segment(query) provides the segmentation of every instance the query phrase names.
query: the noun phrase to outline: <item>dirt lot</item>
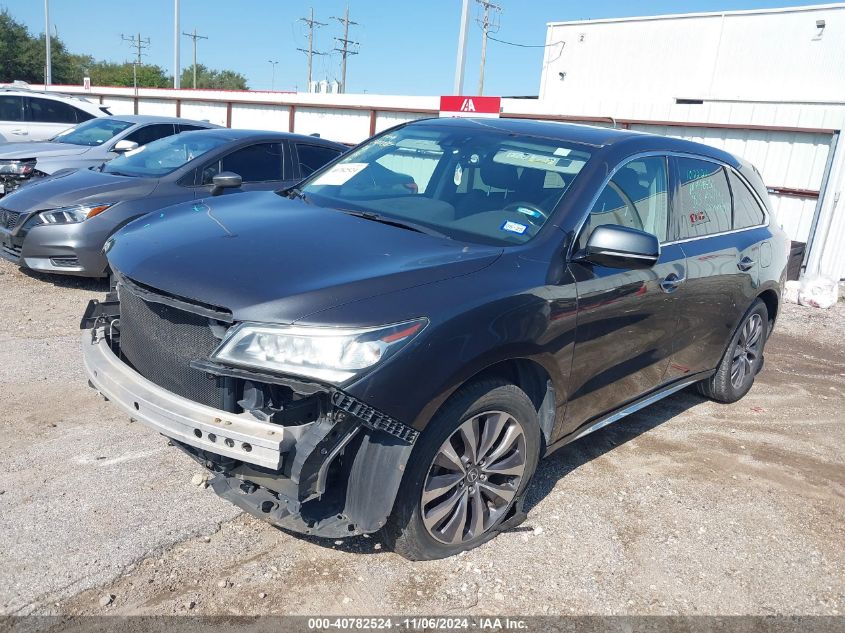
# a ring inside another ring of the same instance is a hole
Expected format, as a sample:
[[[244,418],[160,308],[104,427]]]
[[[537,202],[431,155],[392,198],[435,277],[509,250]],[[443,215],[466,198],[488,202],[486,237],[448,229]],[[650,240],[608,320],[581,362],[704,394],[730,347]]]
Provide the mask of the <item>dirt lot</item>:
[[[717,405],[684,391],[620,423],[581,440],[542,463],[530,492],[528,522],[469,554],[433,563],[410,563],[383,549],[377,537],[334,542],[298,538],[244,515],[190,480],[199,470],[187,457],[101,401],[86,385],[79,362],[78,319],[87,300],[105,292],[104,283],[29,276],[0,261],[0,562],[0,614],[282,614],[547,614],[842,614],[845,602],[845,303],[826,312],[789,305],[767,349],[766,366],[750,396],[732,406]]]

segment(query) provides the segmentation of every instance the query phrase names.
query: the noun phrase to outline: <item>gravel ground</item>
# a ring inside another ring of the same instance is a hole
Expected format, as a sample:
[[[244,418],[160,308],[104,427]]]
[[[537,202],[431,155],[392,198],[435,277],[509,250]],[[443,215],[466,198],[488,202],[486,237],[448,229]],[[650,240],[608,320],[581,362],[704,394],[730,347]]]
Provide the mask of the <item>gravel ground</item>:
[[[105,293],[105,283],[28,275],[0,260],[0,411],[0,614],[449,614],[841,614],[845,608],[845,432],[845,303],[826,312],[788,305],[767,348],[766,366],[751,394],[735,405],[717,405],[686,390],[570,446],[544,461],[530,490],[528,522],[473,551],[441,562],[411,563],[384,549],[377,536],[340,541],[320,541],[287,534],[241,513],[192,480],[199,471],[192,461],[119,413],[88,389],[80,366],[77,321],[87,300]]]

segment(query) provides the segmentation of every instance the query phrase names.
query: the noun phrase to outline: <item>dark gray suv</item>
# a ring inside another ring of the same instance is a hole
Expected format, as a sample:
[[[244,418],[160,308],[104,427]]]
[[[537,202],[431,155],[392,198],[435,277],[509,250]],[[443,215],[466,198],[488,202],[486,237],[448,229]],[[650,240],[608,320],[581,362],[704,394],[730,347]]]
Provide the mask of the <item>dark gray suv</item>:
[[[242,508],[287,529],[333,538],[382,530],[399,553],[414,559],[439,558],[474,547],[523,520],[522,501],[540,457],[691,385],[720,402],[733,402],[746,395],[763,363],[763,348],[778,315],[789,241],[771,220],[766,190],[754,167],[723,151],[686,141],[619,130],[529,121],[446,119],[410,123],[373,138],[280,195],[259,192],[206,200],[201,213],[189,204],[126,226],[106,246],[118,285],[104,303],[92,302],[82,322],[85,367],[93,387],[134,418],[162,434],[208,469],[214,491]]]

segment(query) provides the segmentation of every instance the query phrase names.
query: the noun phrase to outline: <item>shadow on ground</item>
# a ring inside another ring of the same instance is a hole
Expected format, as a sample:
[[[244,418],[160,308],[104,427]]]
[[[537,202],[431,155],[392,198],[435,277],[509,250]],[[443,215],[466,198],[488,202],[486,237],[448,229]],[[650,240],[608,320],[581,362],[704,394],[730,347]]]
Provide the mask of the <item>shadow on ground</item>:
[[[107,293],[109,288],[109,277],[99,278],[82,277],[67,275],[43,273],[23,268],[19,268],[20,272],[30,278],[38,281],[51,284],[56,287],[77,289],[89,291]]]
[[[636,413],[565,446],[540,462],[531,484],[527,490],[524,509],[527,514],[552,491],[559,480],[578,468],[672,419],[706,400],[690,388],[674,394]],[[379,533],[368,536],[362,536],[336,540],[290,533],[295,537],[325,548],[356,554],[375,554],[384,552],[383,539]],[[506,531],[511,532],[527,531],[532,528],[518,525]]]

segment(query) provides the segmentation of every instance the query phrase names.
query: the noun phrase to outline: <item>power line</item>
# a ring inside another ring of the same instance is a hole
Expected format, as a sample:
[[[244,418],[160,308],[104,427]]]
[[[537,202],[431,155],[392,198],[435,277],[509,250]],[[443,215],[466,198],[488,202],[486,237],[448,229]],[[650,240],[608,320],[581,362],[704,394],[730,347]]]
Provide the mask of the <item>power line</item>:
[[[307,55],[307,91],[311,90],[312,77],[313,55],[323,55],[326,53],[315,51],[313,47],[314,43],[314,28],[327,25],[314,19],[314,11],[312,7],[308,18],[300,18],[299,21],[306,23],[309,31],[308,36],[308,49],[299,48],[295,49],[302,52]]]
[[[482,42],[478,88],[478,94],[482,96],[483,92],[487,41],[490,32],[498,32],[500,25],[500,21],[501,7],[488,0],[475,0],[481,8],[481,16],[476,20],[482,30]]]
[[[488,35],[488,39],[504,44],[517,47],[526,48],[545,48],[565,44],[563,40],[547,44],[537,45],[533,45],[517,43],[504,40]]]
[[[347,5],[344,18],[334,17],[331,18],[337,20],[344,25],[344,36],[341,38],[335,38],[335,40],[342,43],[342,48],[336,48],[332,50],[340,52],[342,57],[341,66],[341,79],[340,92],[346,93],[346,78],[347,56],[358,54],[358,50],[351,50],[350,45],[358,46],[359,42],[352,41],[348,39],[349,33],[349,26],[359,24],[349,19],[349,9]]]
[[[183,32],[182,34],[192,39],[193,41],[193,89],[197,89],[197,41],[200,39],[210,39],[206,36],[202,36],[197,34],[196,27],[192,33],[187,33]]]
[[[137,67],[142,64],[142,56],[145,55],[144,50],[150,47],[150,38],[142,39],[140,32],[136,36],[132,36],[128,37],[122,34],[121,35],[122,40],[130,43],[131,46],[136,49],[136,59],[133,63],[133,83],[135,92],[137,96],[138,87],[137,82]]]

